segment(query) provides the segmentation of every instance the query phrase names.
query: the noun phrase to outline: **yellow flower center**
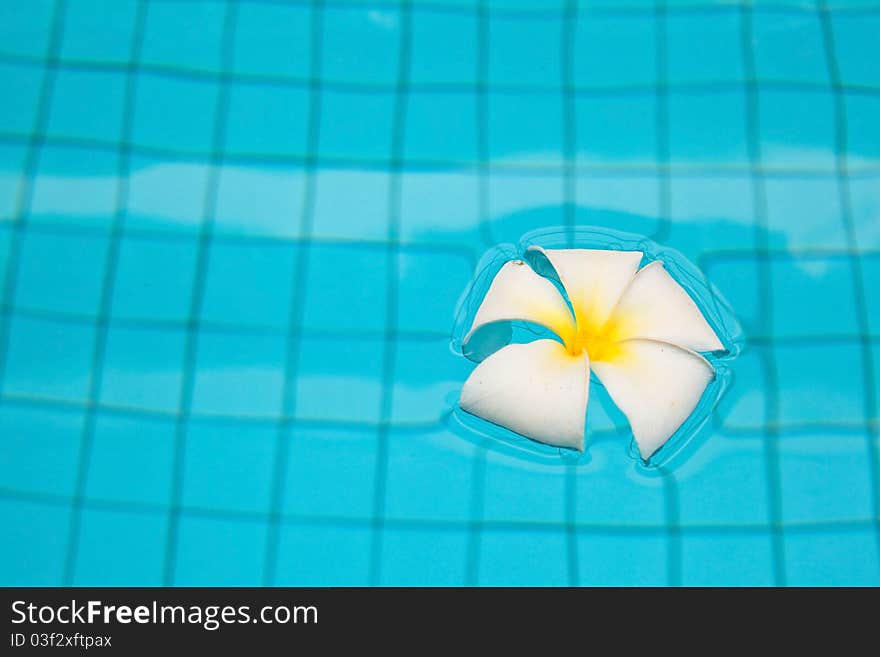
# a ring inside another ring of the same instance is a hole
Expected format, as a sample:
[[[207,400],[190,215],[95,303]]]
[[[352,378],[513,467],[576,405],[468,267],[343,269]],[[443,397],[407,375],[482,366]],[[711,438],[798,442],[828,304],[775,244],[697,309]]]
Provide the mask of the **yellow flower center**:
[[[586,351],[591,362],[614,360],[621,354],[622,348],[618,341],[619,329],[619,322],[610,320],[600,327],[587,326],[579,330],[575,336],[566,342],[566,350],[573,356],[577,356]]]

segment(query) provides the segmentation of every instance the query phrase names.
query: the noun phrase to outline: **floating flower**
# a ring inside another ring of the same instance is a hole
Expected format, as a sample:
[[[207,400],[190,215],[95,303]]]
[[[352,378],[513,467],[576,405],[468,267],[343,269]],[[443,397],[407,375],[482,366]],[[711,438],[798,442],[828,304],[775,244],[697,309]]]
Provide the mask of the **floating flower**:
[[[461,389],[460,405],[463,410],[542,443],[583,451],[591,369],[627,418],[642,458],[646,460],[680,428],[697,406],[705,390],[716,374],[712,365],[702,354],[726,349],[691,297],[657,259],[640,268],[644,252],[589,249],[549,249],[533,246],[526,251],[527,263],[517,259],[504,264],[493,280],[462,343],[464,354],[479,363]],[[557,339],[540,339],[524,344],[509,344],[512,322],[530,322],[550,329]]]

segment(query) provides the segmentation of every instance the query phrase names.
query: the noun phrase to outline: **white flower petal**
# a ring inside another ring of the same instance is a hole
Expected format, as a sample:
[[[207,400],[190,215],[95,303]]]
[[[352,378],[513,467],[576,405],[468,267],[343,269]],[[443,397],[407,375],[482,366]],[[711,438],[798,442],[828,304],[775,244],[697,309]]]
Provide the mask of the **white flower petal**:
[[[695,409],[705,389],[715,376],[712,366],[700,355],[670,344],[652,340],[630,340],[620,344],[621,352],[616,358],[607,362],[593,362],[593,369],[615,403],[628,419],[642,458],[647,459],[671,437]]]
[[[507,262],[494,278],[476,314],[471,328],[463,341],[463,352],[470,359],[478,361],[493,353],[508,343],[511,335],[510,322],[515,321],[533,322],[549,328],[564,340],[569,339],[575,330],[572,314],[559,291],[552,282],[540,276],[521,260]]]
[[[645,266],[637,273],[621,296],[612,318],[615,325],[615,337],[621,340],[637,338],[646,338],[668,342],[698,352],[722,351],[723,345],[691,297],[672,277],[665,269],[661,261],[655,261]]]
[[[589,391],[589,363],[586,353],[572,357],[561,344],[553,340],[543,339],[527,344],[512,344],[494,353],[476,367],[461,389],[460,405],[463,410],[537,441],[551,445],[584,450],[585,417]]]
[[[643,252],[584,249],[545,249],[533,245],[528,251],[537,271],[544,273],[546,267],[541,266],[539,254],[544,255],[555,270],[571,302],[580,330],[595,331],[604,324],[636,272],[643,256]]]

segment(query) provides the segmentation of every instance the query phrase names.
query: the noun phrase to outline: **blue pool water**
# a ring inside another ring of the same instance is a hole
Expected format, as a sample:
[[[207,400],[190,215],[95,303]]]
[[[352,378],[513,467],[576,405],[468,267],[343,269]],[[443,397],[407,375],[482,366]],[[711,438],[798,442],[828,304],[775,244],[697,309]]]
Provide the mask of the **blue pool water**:
[[[171,1],[35,0],[0,4],[0,409],[0,584],[351,585],[382,584],[880,584],[880,347],[880,71],[873,53],[880,28],[880,3],[850,0],[737,2],[704,0]],[[589,226],[636,233],[678,250],[704,271],[736,313],[746,338],[721,404],[681,458],[651,470],[629,456],[629,430],[615,413],[590,417],[592,442],[586,455],[524,455],[500,442],[466,434],[453,412],[458,390],[473,366],[451,348],[456,306],[484,252],[536,229]]]

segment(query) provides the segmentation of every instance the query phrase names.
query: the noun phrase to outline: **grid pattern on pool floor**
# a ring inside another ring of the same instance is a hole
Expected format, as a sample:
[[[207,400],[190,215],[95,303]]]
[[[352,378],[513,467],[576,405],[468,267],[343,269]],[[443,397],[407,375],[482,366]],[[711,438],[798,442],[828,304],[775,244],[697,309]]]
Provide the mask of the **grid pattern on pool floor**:
[[[31,584],[131,582],[179,584],[592,583],[876,583],[880,580],[880,464],[877,413],[880,298],[869,284],[880,272],[880,132],[880,72],[861,62],[880,8],[866,3],[703,2],[531,3],[496,0],[429,2],[129,1],[102,18],[89,3],[54,0],[3,16],[0,79],[18,93],[0,115],[0,266],[0,429],[10,458],[0,469],[0,504],[11,532],[2,580]],[[618,426],[597,430],[589,460],[560,469],[523,468],[496,450],[462,441],[448,429],[449,398],[468,371],[447,349],[452,308],[483,250],[536,227],[600,223],[649,235],[691,256],[730,299],[747,331],[750,346],[737,363],[737,384],[714,419],[714,434],[682,469],[634,480]],[[821,474],[836,493],[819,502],[807,484]],[[834,443],[821,473],[809,453]],[[327,286],[346,308],[334,313]],[[807,103],[813,119],[788,111]],[[708,34],[696,47],[683,35]]]

